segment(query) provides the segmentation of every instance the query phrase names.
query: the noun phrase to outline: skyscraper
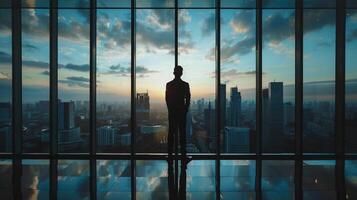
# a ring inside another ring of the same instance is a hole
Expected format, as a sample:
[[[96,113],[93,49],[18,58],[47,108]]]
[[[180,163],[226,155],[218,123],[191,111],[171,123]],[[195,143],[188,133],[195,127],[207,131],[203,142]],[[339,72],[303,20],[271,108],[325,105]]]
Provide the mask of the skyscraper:
[[[269,125],[270,118],[269,115],[270,115],[269,110],[269,89],[263,89],[262,92],[262,136],[264,143],[264,145],[262,146],[266,146],[265,142],[266,143],[268,143],[268,140],[270,136],[269,133],[270,132]]]
[[[271,115],[269,116],[270,122],[270,137],[274,138],[275,140],[279,138],[280,139],[282,138],[284,125],[284,117],[283,96],[283,82],[273,82],[269,83],[269,107]]]
[[[241,95],[239,91],[238,93],[238,88],[236,87],[232,87],[231,90],[230,108],[230,126],[237,127],[240,125],[239,119],[241,115]]]
[[[150,119],[150,107],[149,96],[148,92],[144,93],[137,93],[136,106],[137,118],[138,122],[147,121]]]
[[[205,127],[208,137],[213,138],[213,139],[216,138],[215,123],[215,109],[212,109],[211,105],[211,101],[210,103],[209,101],[208,108],[204,110],[204,117]]]
[[[220,84],[220,116],[221,124],[221,128],[224,128],[226,124],[226,84]]]
[[[76,127],[75,124],[75,114],[74,110],[75,108],[74,103],[73,101],[67,102],[63,102],[59,101],[58,108],[58,137],[59,151],[62,152],[69,151],[74,149],[79,148],[80,144],[82,141],[80,135],[80,127]]]
[[[114,127],[110,126],[104,126],[97,128],[97,144],[100,145],[106,146],[108,145],[112,145],[116,144],[116,137],[117,131]]]
[[[58,129],[63,130],[71,129],[75,127],[75,123],[74,108],[74,102],[72,101],[68,102],[59,102],[58,115]]]

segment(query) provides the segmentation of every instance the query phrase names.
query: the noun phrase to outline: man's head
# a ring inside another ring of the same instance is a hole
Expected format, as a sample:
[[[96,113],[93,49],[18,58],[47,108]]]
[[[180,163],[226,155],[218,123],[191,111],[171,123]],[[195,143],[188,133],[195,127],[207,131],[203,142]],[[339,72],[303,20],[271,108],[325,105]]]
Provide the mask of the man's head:
[[[183,73],[183,69],[182,66],[178,65],[179,66],[175,66],[173,74],[174,74],[176,78],[180,78],[181,77]]]

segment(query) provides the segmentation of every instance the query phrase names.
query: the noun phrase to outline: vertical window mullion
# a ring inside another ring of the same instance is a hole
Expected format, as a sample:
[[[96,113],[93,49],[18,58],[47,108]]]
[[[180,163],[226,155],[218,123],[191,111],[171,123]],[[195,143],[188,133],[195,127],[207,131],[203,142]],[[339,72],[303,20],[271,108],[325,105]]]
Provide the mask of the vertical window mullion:
[[[296,156],[295,165],[295,200],[302,200],[303,196],[302,185],[302,178],[303,174],[302,170],[303,156],[302,158],[303,153],[302,146],[303,136],[302,132],[303,124],[303,0],[296,0],[295,11],[295,103],[296,101],[295,110],[295,152]]]
[[[90,3],[90,193],[91,199],[95,200],[97,196],[96,193],[97,189],[96,188],[96,161],[95,157],[96,153],[96,26],[96,0],[91,0]]]
[[[14,199],[21,199],[21,176],[22,168],[21,170],[22,137],[22,68],[22,48],[21,23],[22,25],[21,16],[21,0],[13,0],[12,3],[12,66],[13,70],[12,77],[12,97],[13,99],[12,104],[13,108],[12,110],[13,150],[13,193]]]
[[[345,199],[345,192],[344,165],[345,139],[344,141],[345,134],[344,129],[345,105],[345,43],[346,21],[345,0],[338,0],[336,7],[336,44],[335,48],[336,56],[336,66],[335,64],[336,72],[336,82],[335,95],[336,109],[335,113],[336,119],[335,119],[336,149],[336,156],[337,156],[335,172],[336,178],[336,185],[337,199]]]
[[[221,151],[220,144],[220,139],[221,125],[223,124],[221,121],[221,105],[220,76],[220,37],[221,39],[220,30],[221,15],[220,12],[220,1],[216,0],[215,17],[215,34],[216,38],[215,45],[216,57],[215,55],[216,70],[215,68],[216,74],[216,120],[216,153],[215,173],[216,185],[216,199],[220,199],[220,149]]]
[[[50,3],[50,56],[50,116],[50,134],[51,132],[50,141],[50,199],[57,200],[57,163],[56,157],[58,150],[57,137],[58,139],[58,104],[58,82],[57,84],[58,78],[58,45],[58,0],[51,0]]]
[[[176,134],[172,137],[174,137],[174,149],[176,157],[175,161],[175,165],[174,182],[174,190],[173,190],[175,194],[173,199],[176,199],[178,196],[178,189],[179,181],[178,173],[179,175],[178,156],[178,134]],[[175,23],[174,32],[174,41],[175,63],[175,67],[178,66],[178,0],[175,0],[175,15],[174,13],[175,20],[174,25]]]
[[[135,143],[136,125],[136,80],[135,82],[136,74],[136,68],[135,70],[136,64],[136,0],[131,0],[131,119],[130,123],[131,131],[131,198],[134,200],[136,199],[136,172],[135,174],[136,162],[134,158],[133,158],[135,154],[135,147],[136,141]]]
[[[258,159],[256,161],[256,177],[255,182],[256,200],[262,200],[261,192],[261,188],[262,162],[261,156],[262,152],[261,150],[262,138],[261,133],[262,135],[262,42],[262,0],[257,0],[256,3],[256,124],[257,128],[256,135],[256,155]]]

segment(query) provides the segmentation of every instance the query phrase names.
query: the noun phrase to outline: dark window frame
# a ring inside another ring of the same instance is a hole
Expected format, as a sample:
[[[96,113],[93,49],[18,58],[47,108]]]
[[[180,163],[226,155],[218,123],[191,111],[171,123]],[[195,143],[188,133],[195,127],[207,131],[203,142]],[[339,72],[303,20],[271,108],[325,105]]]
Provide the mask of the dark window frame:
[[[216,141],[217,152],[210,154],[190,154],[194,160],[216,160],[216,199],[220,199],[220,160],[256,160],[256,182],[255,191],[257,200],[262,199],[262,191],[261,184],[263,160],[295,160],[295,199],[299,200],[303,199],[302,181],[304,160],[335,160],[336,199],[344,199],[346,195],[345,186],[345,160],[357,160],[357,154],[345,154],[345,132],[344,128],[345,114],[345,47],[346,9],[345,0],[337,0],[335,8],[327,8],[336,10],[336,50],[336,63],[335,67],[336,73],[335,103],[336,109],[335,118],[335,154],[303,154],[302,142],[303,98],[303,17],[304,9],[319,9],[317,8],[304,8],[302,0],[295,0],[295,8],[295,132],[295,153],[290,155],[280,154],[263,154],[261,147],[262,139],[261,135],[262,127],[262,103],[261,99],[262,95],[262,9],[285,9],[283,8],[263,8],[261,0],[257,0],[255,8],[220,8],[220,0],[216,0],[216,6],[212,8],[203,7],[190,9],[215,9],[216,24],[215,28],[216,34],[216,49],[218,49],[215,60],[216,72],[216,108],[217,123],[216,130],[217,138],[220,138],[220,117],[219,113],[220,77],[220,14],[222,9],[256,9],[256,15],[256,125],[257,129],[256,146],[256,154],[220,154],[220,139]],[[96,160],[131,160],[131,193],[132,199],[136,199],[135,165],[137,160],[169,160],[167,154],[136,154],[135,147],[136,109],[135,98],[136,86],[135,88],[136,34],[136,10],[145,8],[136,8],[136,2],[132,0],[130,9],[131,13],[131,147],[130,154],[96,154],[96,125],[96,89],[95,85],[96,79],[96,9],[107,9],[97,7],[96,0],[90,0],[90,10],[90,103],[90,135],[90,150],[88,154],[59,154],[57,144],[57,133],[58,67],[58,5],[58,0],[51,0],[50,9],[50,114],[50,127],[51,133],[49,154],[27,154],[22,152],[22,96],[21,91],[22,87],[21,34],[21,8],[21,0],[13,0],[11,5],[12,15],[12,67],[13,71],[12,78],[12,112],[13,140],[12,153],[0,153],[0,159],[12,159],[13,181],[12,192],[14,199],[21,199],[21,176],[22,168],[21,163],[23,159],[45,159],[50,160],[49,170],[50,174],[50,186],[49,199],[57,199],[57,167],[59,159],[71,159],[90,160],[90,189],[91,199],[96,199],[97,188],[96,183]],[[178,64],[178,10],[187,8],[178,8],[178,0],[175,0],[175,8],[158,8],[150,7],[150,9],[175,9],[175,64]],[[181,156],[176,153],[172,158],[177,166]],[[108,6],[108,9],[128,9],[123,7],[117,8]],[[73,8],[60,8],[64,10]]]

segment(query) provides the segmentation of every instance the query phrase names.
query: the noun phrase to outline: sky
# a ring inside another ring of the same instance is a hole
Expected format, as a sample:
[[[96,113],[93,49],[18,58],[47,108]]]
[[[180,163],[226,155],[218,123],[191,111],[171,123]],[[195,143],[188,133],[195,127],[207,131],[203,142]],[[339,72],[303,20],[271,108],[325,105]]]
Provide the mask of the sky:
[[[138,9],[136,18],[136,92],[149,92],[152,102],[163,102],[166,82],[170,81],[173,77],[172,73],[174,65],[174,9]],[[130,9],[99,9],[97,16],[97,101],[110,102],[126,102],[130,100],[130,53],[131,49],[130,16]],[[178,63],[184,67],[183,79],[190,83],[193,100],[204,98],[214,101],[215,87],[215,9],[179,9],[179,48]],[[221,13],[221,81],[227,85],[227,99],[231,87],[237,86],[242,93],[243,99],[254,100],[255,78],[255,9],[223,9]],[[58,72],[59,98],[63,100],[89,100],[89,11],[85,9],[60,9],[58,23],[59,36],[58,45]],[[334,93],[335,61],[335,25],[334,10],[304,10],[304,94],[311,99],[333,99]],[[294,9],[263,9],[263,88],[267,88],[270,81],[280,81],[284,83],[285,101],[294,99],[293,86],[295,74],[294,47]],[[48,9],[22,9],[22,21],[23,102],[31,102],[49,99],[49,16]],[[3,94],[0,101],[7,101],[11,93],[11,22],[10,10],[0,9],[0,88]],[[356,88],[357,73],[355,52],[357,48],[357,11],[350,10],[347,16],[346,43],[346,93],[352,93],[352,88]]]

